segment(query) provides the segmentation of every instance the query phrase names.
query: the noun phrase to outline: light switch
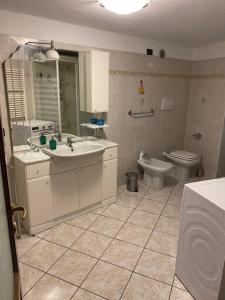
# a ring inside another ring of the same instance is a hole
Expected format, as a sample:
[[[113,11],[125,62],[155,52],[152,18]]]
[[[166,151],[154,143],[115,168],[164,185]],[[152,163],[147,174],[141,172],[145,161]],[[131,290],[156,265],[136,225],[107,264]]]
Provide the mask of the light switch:
[[[161,110],[164,111],[174,110],[175,108],[175,100],[171,98],[163,98],[161,102]]]

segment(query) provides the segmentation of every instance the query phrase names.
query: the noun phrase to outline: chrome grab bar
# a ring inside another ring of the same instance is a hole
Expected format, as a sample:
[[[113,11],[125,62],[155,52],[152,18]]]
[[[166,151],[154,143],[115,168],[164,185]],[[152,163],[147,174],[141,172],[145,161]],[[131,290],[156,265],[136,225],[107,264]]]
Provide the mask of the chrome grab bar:
[[[149,110],[151,111],[143,112],[132,112],[132,110],[130,110],[128,111],[128,115],[132,117],[133,118],[140,118],[151,117],[155,116],[155,112],[153,108],[151,109]]]

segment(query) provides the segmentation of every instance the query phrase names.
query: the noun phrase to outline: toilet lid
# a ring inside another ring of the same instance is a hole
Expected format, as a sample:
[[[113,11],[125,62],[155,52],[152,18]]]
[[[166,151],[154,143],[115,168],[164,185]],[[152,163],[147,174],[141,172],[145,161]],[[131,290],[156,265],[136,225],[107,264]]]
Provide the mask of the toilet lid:
[[[174,151],[170,153],[170,155],[176,158],[186,160],[194,160],[198,159],[198,155],[197,154],[182,150],[176,150],[178,151]]]

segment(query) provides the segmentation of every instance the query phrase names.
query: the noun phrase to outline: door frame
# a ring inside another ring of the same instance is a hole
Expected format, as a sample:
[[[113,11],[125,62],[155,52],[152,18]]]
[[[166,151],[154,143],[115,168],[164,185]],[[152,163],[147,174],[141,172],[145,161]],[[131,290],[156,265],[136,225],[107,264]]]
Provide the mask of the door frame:
[[[18,265],[16,248],[14,231],[12,218],[12,214],[10,197],[8,179],[7,169],[5,157],[4,141],[4,137],[2,125],[2,121],[1,114],[0,115],[0,160],[2,176],[4,194],[5,198],[6,211],[8,224],[9,236],[10,243],[11,249],[12,260],[14,275],[14,300],[20,300],[22,299],[21,294],[20,281],[19,270]]]

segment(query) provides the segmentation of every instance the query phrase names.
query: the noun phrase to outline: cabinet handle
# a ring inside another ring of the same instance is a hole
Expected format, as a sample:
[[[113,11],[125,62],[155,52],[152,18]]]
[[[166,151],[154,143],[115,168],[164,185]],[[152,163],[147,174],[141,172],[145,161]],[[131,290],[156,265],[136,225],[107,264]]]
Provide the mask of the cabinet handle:
[[[36,174],[39,174],[40,170],[41,169],[37,169],[36,172]]]

